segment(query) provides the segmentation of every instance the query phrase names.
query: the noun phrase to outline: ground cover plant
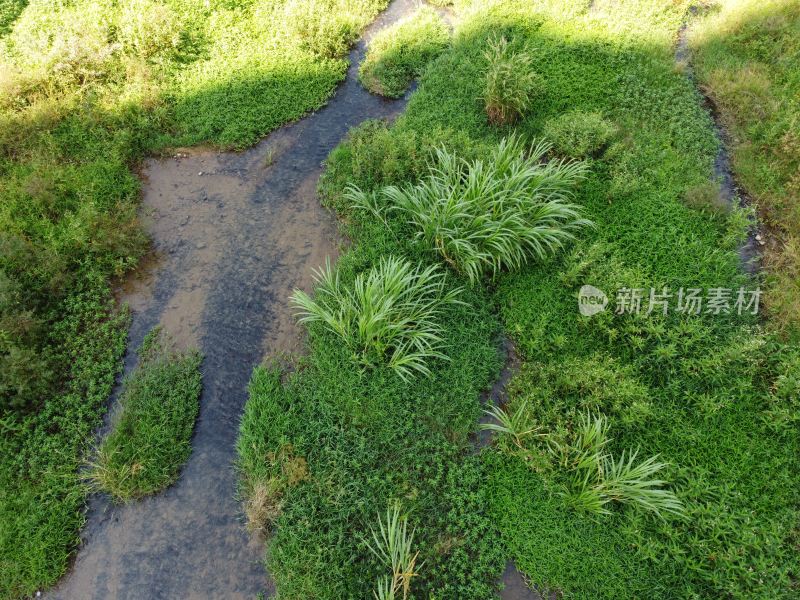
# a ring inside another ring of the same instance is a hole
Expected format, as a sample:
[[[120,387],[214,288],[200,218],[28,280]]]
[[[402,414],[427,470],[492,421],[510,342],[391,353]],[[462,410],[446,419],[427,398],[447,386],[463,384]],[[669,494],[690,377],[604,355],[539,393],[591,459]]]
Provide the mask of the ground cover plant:
[[[800,56],[800,2],[785,0],[755,1],[741,0],[726,0],[710,4],[692,22],[688,36],[695,73],[719,114],[728,136],[736,178],[757,207],[760,219],[767,229],[761,233],[767,238],[766,265],[771,277],[765,300],[775,325],[780,325],[788,334],[796,338],[800,321],[800,221],[797,208],[800,197],[800,80],[797,67]]]
[[[469,555],[511,558],[536,586],[570,598],[789,597],[796,595],[798,499],[798,353],[747,312],[735,311],[736,289],[758,285],[742,274],[737,254],[745,226],[740,211],[701,211],[685,204],[687,193],[712,181],[717,144],[711,119],[691,81],[674,64],[674,43],[690,8],[689,2],[499,2],[461,2],[452,45],[426,69],[404,115],[390,128],[372,122],[360,128],[330,157],[321,188],[327,201],[340,212],[354,243],[343,264],[363,273],[388,253],[423,262],[441,260],[434,244],[414,243],[415,230],[401,211],[387,211],[379,191],[386,186],[415,186],[429,176],[429,162],[438,147],[467,160],[487,159],[510,129],[489,124],[483,100],[492,44],[504,37],[515,52],[526,53],[541,81],[543,93],[517,118],[515,134],[530,142],[569,114],[597,114],[615,130],[598,150],[586,151],[588,169],[573,201],[594,224],[558,255],[471,285],[463,278],[468,311],[444,325],[445,338],[452,340],[450,359],[410,387],[374,371],[356,387],[335,387],[333,376],[356,379],[352,367],[322,367],[338,353],[338,365],[346,365],[345,352],[322,330],[311,328],[309,358],[281,384],[280,374],[257,370],[239,442],[245,493],[256,477],[286,479],[278,457],[283,447],[308,461],[308,479],[281,491],[282,505],[266,562],[282,593],[290,597],[325,596],[320,580],[343,596],[367,596],[385,568],[358,540],[369,538],[376,516],[401,498],[424,564],[410,591],[427,598],[454,574],[429,570],[440,549],[455,547]],[[457,401],[437,388],[452,390],[451,378],[473,376],[477,367],[492,372],[492,335],[482,338],[487,354],[465,358],[462,334],[472,327],[494,329],[497,318],[523,359],[496,425],[515,431],[476,456],[448,452],[430,428],[437,420],[423,399],[432,394],[442,414],[458,416],[459,444],[477,427],[477,389],[460,388]],[[603,424],[602,452],[587,453],[604,472],[587,487],[631,475],[642,501],[620,502],[620,488],[589,506],[575,506],[575,452],[561,453],[543,440],[576,445],[596,420]],[[473,520],[452,517],[447,493],[429,486],[428,476],[410,483],[412,462],[459,474],[464,469],[487,478],[474,488],[470,476],[457,489],[474,491]],[[674,310],[679,288],[734,289],[720,309],[691,314]],[[576,296],[585,283],[608,293],[608,309],[589,318],[579,315]],[[647,310],[650,289],[673,292],[671,310]],[[446,524],[458,524],[461,542],[428,546]],[[642,311],[633,311],[617,290],[644,288]],[[442,593],[433,597],[485,598],[492,586]],[[652,490],[670,492],[660,510],[647,510]],[[492,569],[469,568],[473,577],[485,582]],[[399,474],[391,477],[382,467],[393,458]],[[347,185],[355,186],[365,194],[355,203]],[[391,430],[399,435],[389,444],[380,432]],[[283,411],[305,415],[293,425]],[[439,501],[436,512],[419,510]]]
[[[449,28],[437,12],[429,7],[422,7],[410,16],[381,31],[370,41],[366,55],[359,68],[359,79],[366,88],[374,93],[393,98],[402,97],[413,79],[421,73],[422,68],[440,53],[449,43]]]
[[[119,402],[120,408],[114,419],[110,433],[102,440],[89,473],[90,480],[96,488],[109,494],[117,501],[125,502],[163,490],[177,479],[181,468],[191,453],[191,438],[199,408],[201,385],[200,363],[203,357],[196,351],[181,353],[173,349],[167,336],[158,328],[148,334],[138,351],[139,363],[132,373],[124,380]]]
[[[366,368],[383,362],[404,379],[420,374],[429,375],[430,370],[425,363],[433,358],[448,359],[439,349],[442,344],[442,329],[438,321],[439,315],[446,305],[458,302],[459,287],[445,292],[444,275],[434,266],[423,269],[403,260],[391,256],[382,260],[366,274],[357,274],[351,290],[346,288],[340,283],[338,271],[334,271],[329,263],[317,274],[314,300],[300,290],[295,291],[292,299],[299,312],[299,323],[321,322],[330,330],[338,335],[351,351],[356,362]]]
[[[98,425],[119,358],[123,317],[112,312],[108,280],[127,272],[147,249],[147,240],[135,218],[140,185],[132,170],[141,157],[168,147],[208,142],[226,147],[244,147],[276,127],[322,105],[345,74],[347,47],[386,2],[382,0],[310,0],[235,2],[128,0],[121,2],[82,0],[55,4],[45,1],[0,3],[0,349],[0,414],[7,451],[2,454],[3,489],[0,505],[0,597],[23,597],[54,581],[65,571],[69,553],[75,546],[85,492],[71,472],[82,460],[92,429]],[[92,334],[107,346],[96,347]]]

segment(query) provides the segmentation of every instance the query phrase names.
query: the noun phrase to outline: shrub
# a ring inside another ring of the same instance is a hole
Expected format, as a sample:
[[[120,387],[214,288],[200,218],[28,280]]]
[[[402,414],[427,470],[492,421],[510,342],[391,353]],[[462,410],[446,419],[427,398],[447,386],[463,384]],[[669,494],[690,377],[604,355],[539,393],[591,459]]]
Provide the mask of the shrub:
[[[594,112],[571,111],[547,122],[544,128],[545,136],[552,142],[555,151],[565,156],[576,158],[583,158],[595,155],[602,151],[608,144],[617,131],[615,126],[604,119],[600,113]]]
[[[434,10],[428,7],[424,7],[392,26],[379,32],[369,44],[368,51],[359,71],[359,79],[366,88],[373,93],[396,98],[402,96],[413,78],[419,75],[423,67],[447,47],[449,40],[449,32],[447,26]]]
[[[506,125],[514,122],[527,111],[534,98],[542,89],[541,77],[533,71],[532,58],[525,52],[512,52],[506,37],[499,37],[489,42],[489,49],[484,55],[488,63],[483,98],[486,113],[490,123],[497,125]]]
[[[124,502],[162,490],[174,481],[191,451],[190,441],[199,407],[201,380],[199,369],[202,358],[198,352],[179,353],[171,348],[169,342],[157,327],[147,335],[139,351],[139,365],[124,382],[120,401],[121,409],[111,432],[100,445],[96,461],[90,472],[90,479],[97,488],[107,492],[116,500]]]
[[[512,136],[501,141],[488,160],[465,161],[441,148],[436,151],[437,163],[431,166],[431,174],[419,184],[402,188],[391,186],[369,195],[352,186],[347,195],[355,206],[375,211],[385,205],[403,212],[418,231],[417,236],[438,253],[453,268],[475,282],[490,273],[493,277],[503,269],[518,269],[532,258],[541,260],[556,252],[580,229],[590,223],[581,217],[581,208],[568,202],[575,186],[584,176],[586,169],[584,163],[559,161],[541,162],[551,146],[541,141],[527,152],[521,138]]]
[[[283,21],[289,25],[291,32],[298,37],[302,48],[325,58],[335,58],[346,53],[350,44],[358,37],[360,28],[363,24],[363,18],[360,13],[365,8],[347,0],[291,0],[285,4]]]
[[[150,59],[160,54],[168,55],[176,50],[180,44],[181,34],[181,23],[175,14],[168,6],[149,0],[130,0],[122,6],[122,13],[119,23],[119,37],[124,49],[130,51],[143,58]]]
[[[393,257],[383,259],[366,274],[359,274],[350,288],[340,282],[338,271],[332,270],[329,263],[316,274],[315,300],[297,289],[292,296],[293,304],[301,310],[299,322],[304,323],[322,322],[325,327],[342,338],[353,353],[355,361],[367,367],[385,363],[402,378],[407,379],[416,373],[431,374],[425,362],[432,358],[448,358],[438,350],[442,345],[442,328],[436,319],[446,306],[458,302],[459,288],[446,291],[444,276],[433,266],[426,268],[412,266],[410,262]]]

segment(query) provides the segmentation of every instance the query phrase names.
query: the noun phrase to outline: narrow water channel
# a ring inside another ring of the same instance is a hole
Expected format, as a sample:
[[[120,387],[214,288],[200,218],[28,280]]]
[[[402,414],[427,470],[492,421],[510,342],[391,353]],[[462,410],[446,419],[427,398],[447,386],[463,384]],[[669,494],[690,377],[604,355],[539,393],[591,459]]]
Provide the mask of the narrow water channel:
[[[390,101],[368,94],[355,77],[366,46],[362,39],[350,54],[351,65],[345,79],[325,108],[276,131],[245,153],[224,153],[197,149],[177,152],[174,158],[148,160],[143,169],[143,217],[152,237],[156,257],[119,294],[134,310],[125,369],[133,367],[133,351],[152,327],[161,324],[180,346],[196,345],[204,352],[202,405],[193,440],[193,452],[177,483],[161,494],[124,506],[115,506],[102,496],[92,497],[81,542],[71,572],[46,596],[66,600],[249,599],[273,592],[263,566],[264,547],[245,532],[236,498],[235,443],[250,373],[266,355],[297,349],[302,341],[287,300],[294,287],[309,288],[311,270],[337,251],[336,228],[333,217],[320,207],[315,192],[323,161],[351,128],[367,118],[393,118],[402,110],[406,99]],[[396,0],[366,31],[363,39],[415,9],[414,0]]]

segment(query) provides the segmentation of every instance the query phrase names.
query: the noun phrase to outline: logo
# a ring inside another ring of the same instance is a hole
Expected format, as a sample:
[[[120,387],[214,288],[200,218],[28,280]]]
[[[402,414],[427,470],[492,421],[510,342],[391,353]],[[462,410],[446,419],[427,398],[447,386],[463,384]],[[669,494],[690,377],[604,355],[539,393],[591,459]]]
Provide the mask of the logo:
[[[602,290],[590,285],[584,285],[579,289],[578,300],[579,313],[584,316],[591,316],[603,311],[606,307],[608,303],[608,298]]]

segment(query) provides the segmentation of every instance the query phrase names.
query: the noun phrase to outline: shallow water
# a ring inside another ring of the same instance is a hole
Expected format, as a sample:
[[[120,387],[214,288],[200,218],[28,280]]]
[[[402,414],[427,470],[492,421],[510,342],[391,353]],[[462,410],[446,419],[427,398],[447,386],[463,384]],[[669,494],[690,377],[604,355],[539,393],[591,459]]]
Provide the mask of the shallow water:
[[[238,426],[252,368],[268,355],[299,349],[302,337],[293,320],[287,297],[295,287],[310,289],[312,269],[335,255],[338,244],[334,217],[320,207],[315,192],[323,161],[351,127],[368,118],[394,118],[403,107],[406,100],[389,101],[369,94],[357,83],[356,70],[365,49],[363,40],[353,49],[347,77],[325,108],[272,133],[254,148],[240,154],[198,149],[177,151],[174,158],[148,160],[143,169],[143,217],[154,242],[154,254],[119,291],[119,298],[131,306],[133,313],[125,370],[134,366],[133,351],[152,327],[160,324],[181,347],[199,346],[205,355],[200,413],[193,440],[193,452],[177,483],[163,493],[126,506],[115,506],[102,496],[93,496],[73,568],[47,596],[60,599],[251,599],[273,591],[263,566],[264,547],[245,532],[239,503],[235,499],[236,476],[233,467]],[[414,0],[395,0],[367,31],[365,38],[413,10]]]

